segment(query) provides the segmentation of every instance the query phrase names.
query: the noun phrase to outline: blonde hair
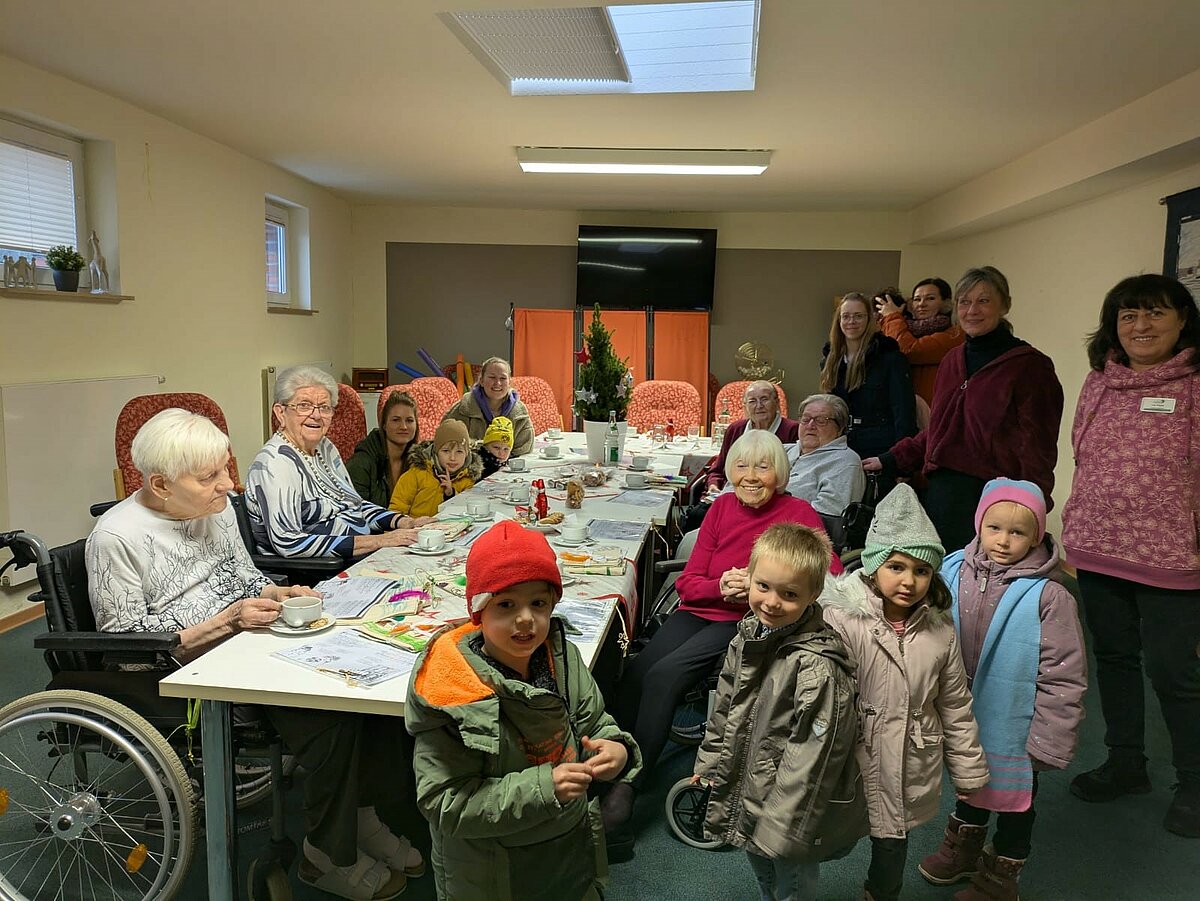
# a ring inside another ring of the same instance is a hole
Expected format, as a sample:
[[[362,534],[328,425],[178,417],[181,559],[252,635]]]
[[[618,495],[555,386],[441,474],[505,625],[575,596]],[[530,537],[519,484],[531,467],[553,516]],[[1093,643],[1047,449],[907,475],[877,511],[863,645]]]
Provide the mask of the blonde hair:
[[[835,307],[829,335],[829,351],[822,368],[820,382],[821,392],[831,392],[837,384],[839,367],[847,351],[846,341],[840,325],[840,318],[843,306],[849,302],[858,302],[862,304],[867,317],[866,324],[859,350],[847,364],[845,389],[848,393],[861,387],[866,377],[866,362],[867,350],[879,330],[878,320],[866,296],[858,292],[852,292],[843,296]]]
[[[196,475],[206,474],[219,467],[230,450],[230,438],[207,417],[178,408],[168,408],[153,416],[142,425],[130,446],[132,461],[147,483],[155,472],[174,482],[185,474]]]
[[[814,597],[820,594],[831,563],[833,551],[830,541],[824,533],[795,523],[776,523],[763,532],[754,543],[748,566],[749,575],[752,579],[756,568],[764,558],[770,558],[795,573],[795,582],[805,587]]]
[[[477,377],[476,382],[480,383],[486,372],[492,365],[499,364],[504,366],[509,376],[511,377],[511,367],[507,360],[498,356],[488,357],[480,366]]]

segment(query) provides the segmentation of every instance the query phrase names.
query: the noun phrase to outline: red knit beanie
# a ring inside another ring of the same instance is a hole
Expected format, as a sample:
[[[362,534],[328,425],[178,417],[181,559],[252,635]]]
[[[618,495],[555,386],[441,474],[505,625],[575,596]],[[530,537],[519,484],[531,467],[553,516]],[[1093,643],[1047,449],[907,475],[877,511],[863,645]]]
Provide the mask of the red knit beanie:
[[[525,528],[512,520],[505,520],[492,527],[473,543],[466,562],[466,597],[472,622],[478,625],[481,620],[481,612],[495,594],[522,582],[541,581],[549,583],[556,593],[556,599],[562,597],[562,583],[555,553],[541,533]]]

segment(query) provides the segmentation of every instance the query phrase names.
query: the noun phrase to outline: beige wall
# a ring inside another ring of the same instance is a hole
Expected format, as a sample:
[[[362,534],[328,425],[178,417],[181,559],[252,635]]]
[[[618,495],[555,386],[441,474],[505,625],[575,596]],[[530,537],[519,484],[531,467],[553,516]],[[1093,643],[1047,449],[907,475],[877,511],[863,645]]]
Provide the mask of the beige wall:
[[[1073,466],[1069,437],[1075,402],[1088,369],[1083,340],[1097,325],[1100,305],[1106,292],[1123,277],[1143,272],[1161,272],[1166,218],[1165,207],[1157,203],[1161,197],[1200,185],[1200,166],[1191,166],[1161,178],[1017,224],[941,244],[907,246],[902,254],[901,279],[905,291],[924,276],[940,275],[952,283],[968,267],[989,264],[998,267],[1009,280],[1013,298],[1012,320],[1016,334],[1051,356],[1064,389],[1066,406],[1060,433],[1055,499],[1059,509],[1068,495]],[[1057,513],[1051,515],[1051,531],[1062,531]]]
[[[351,336],[350,206],[332,194],[275,167],[250,158],[117,99],[0,55],[0,112],[48,124],[85,138],[111,142],[115,164],[111,184],[93,187],[116,201],[117,234],[98,224],[110,267],[114,267],[118,244],[122,291],[137,299],[116,305],[0,297],[0,383],[160,374],[166,377],[165,390],[203,392],[224,408],[243,472],[261,444],[261,369],[267,365],[308,360],[331,360],[338,372],[349,369]],[[267,315],[265,308],[263,228],[264,194],[283,197],[309,208],[313,306],[322,311],[316,316]],[[81,447],[81,452],[112,454],[111,435],[99,447]],[[70,440],[70,410],[63,410],[64,440]],[[103,498],[79,498],[80,505]]]

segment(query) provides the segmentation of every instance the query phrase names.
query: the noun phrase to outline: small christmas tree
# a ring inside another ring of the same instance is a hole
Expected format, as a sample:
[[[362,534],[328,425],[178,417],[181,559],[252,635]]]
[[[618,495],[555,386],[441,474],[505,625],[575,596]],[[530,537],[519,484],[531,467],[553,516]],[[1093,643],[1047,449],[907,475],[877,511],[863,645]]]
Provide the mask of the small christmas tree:
[[[610,411],[615,411],[619,422],[625,419],[630,389],[627,364],[616,356],[612,347],[611,334],[601,321],[599,304],[594,307],[592,322],[585,336],[585,348],[575,354],[579,364],[574,409],[584,420],[607,422]]]

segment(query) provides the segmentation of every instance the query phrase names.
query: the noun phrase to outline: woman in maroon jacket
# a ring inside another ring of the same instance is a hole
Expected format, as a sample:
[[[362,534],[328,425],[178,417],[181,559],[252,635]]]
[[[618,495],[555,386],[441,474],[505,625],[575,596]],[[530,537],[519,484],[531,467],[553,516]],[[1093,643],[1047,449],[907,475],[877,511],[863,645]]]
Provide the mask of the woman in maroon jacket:
[[[1015,336],[1005,317],[1012,305],[1007,278],[992,266],[969,269],[955,287],[955,316],[967,340],[947,354],[937,372],[929,428],[894,445],[887,454],[863,460],[867,472],[896,472],[907,475],[924,474],[928,483],[921,500],[948,552],[965,547],[974,537],[974,512],[987,481],[999,476],[1032,481],[1042,489],[1050,508],[1059,429],[1063,408],[1063,393],[1051,359]]]

